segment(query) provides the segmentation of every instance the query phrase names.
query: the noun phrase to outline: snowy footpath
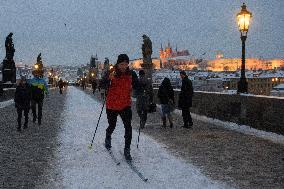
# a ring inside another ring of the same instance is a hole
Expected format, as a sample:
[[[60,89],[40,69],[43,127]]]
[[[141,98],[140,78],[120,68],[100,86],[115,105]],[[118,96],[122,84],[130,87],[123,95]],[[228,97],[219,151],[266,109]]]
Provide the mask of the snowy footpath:
[[[149,137],[141,134],[140,138],[139,149],[136,148],[136,145],[138,133],[133,130],[133,136],[131,150],[134,163],[148,180],[147,182],[143,182],[130,168],[124,159],[122,154],[124,145],[124,127],[119,117],[116,129],[113,134],[112,141],[112,147],[114,155],[122,164],[116,165],[104,147],[105,130],[108,126],[105,110],[103,112],[92,150],[88,149],[88,145],[90,144],[102,106],[100,102],[95,100],[80,90],[70,86],[67,92],[67,100],[65,109],[63,115],[64,123],[58,139],[61,144],[56,153],[56,162],[54,166],[60,174],[60,179],[56,179],[51,185],[56,188],[116,188],[148,188],[171,188],[188,188],[192,189],[197,188],[231,188],[225,184],[219,181],[214,181],[204,175],[194,166],[172,155],[162,146]],[[50,187],[47,183],[46,188]]]

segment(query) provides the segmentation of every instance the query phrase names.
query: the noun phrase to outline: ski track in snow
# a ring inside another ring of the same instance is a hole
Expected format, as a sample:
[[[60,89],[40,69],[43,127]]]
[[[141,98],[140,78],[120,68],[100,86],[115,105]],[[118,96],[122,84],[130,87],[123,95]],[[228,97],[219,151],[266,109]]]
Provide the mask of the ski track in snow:
[[[135,164],[148,180],[148,182],[143,182],[129,167],[121,154],[124,147],[124,128],[121,120],[118,118],[117,126],[112,137],[112,148],[114,155],[118,158],[121,164],[117,167],[104,147],[105,130],[108,125],[105,110],[103,112],[101,119],[94,141],[92,150],[87,149],[92,139],[100,112],[102,104],[92,98],[83,92],[70,86],[67,91],[67,98],[66,107],[63,114],[64,123],[58,139],[61,144],[56,153],[57,158],[55,167],[61,172],[62,179],[53,181],[52,186],[56,186],[56,188],[115,188],[148,188],[162,189],[169,188],[192,188],[208,188],[212,189],[219,188],[231,188],[221,181],[215,181],[203,175],[198,168],[188,163],[183,160],[173,156],[160,145],[152,139],[146,136],[141,133],[139,147],[139,149],[136,148],[137,132],[133,130],[133,136],[131,150],[133,160]]]

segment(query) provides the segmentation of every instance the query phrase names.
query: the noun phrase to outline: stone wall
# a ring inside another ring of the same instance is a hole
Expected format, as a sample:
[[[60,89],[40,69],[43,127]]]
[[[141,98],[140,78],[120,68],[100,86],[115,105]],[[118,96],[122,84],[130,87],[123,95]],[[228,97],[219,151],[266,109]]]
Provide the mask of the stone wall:
[[[250,126],[254,128],[277,133],[284,135],[284,97],[255,96],[257,95],[245,95],[229,94],[210,92],[195,92],[193,99],[193,107],[191,108],[191,112],[209,117],[216,119],[242,124]],[[177,105],[179,91],[175,91],[175,101]],[[159,103],[159,102],[156,98],[156,102]],[[157,95],[157,88],[155,92]]]
[[[14,98],[15,90],[15,88],[4,88],[2,92],[1,94],[0,92],[0,102],[3,101],[9,100]]]

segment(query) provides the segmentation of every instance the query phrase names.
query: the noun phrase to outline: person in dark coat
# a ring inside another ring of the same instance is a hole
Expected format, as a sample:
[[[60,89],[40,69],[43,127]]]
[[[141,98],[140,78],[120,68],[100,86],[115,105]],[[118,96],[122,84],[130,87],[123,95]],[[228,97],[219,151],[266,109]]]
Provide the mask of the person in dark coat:
[[[94,78],[93,80],[92,83],[93,94],[95,94],[95,93],[97,86],[97,82]]]
[[[182,115],[184,124],[183,126],[184,128],[188,128],[192,127],[193,124],[192,119],[190,113],[190,107],[192,107],[193,88],[191,80],[189,80],[187,75],[186,75],[185,71],[181,71],[180,74],[181,79],[182,77],[182,84],[181,91],[179,95],[179,99],[178,106],[182,111]]]
[[[151,82],[145,77],[145,73],[144,70],[140,70],[139,73],[138,86],[136,92],[135,90],[136,96],[136,109],[138,114],[140,118],[140,127],[142,130],[145,126],[147,119],[147,113],[149,105],[153,102],[153,90],[151,84]]]
[[[171,113],[171,108],[170,104],[174,104],[174,93],[173,88],[170,82],[169,78],[166,77],[162,82],[159,88],[158,93],[158,97],[160,101],[162,112],[162,117],[163,127],[166,127],[166,118],[167,116],[170,124],[170,128],[174,127],[173,126],[173,123]]]
[[[48,86],[46,82],[39,74],[35,72],[34,74],[34,78],[30,80],[28,80],[28,82],[31,88],[31,106],[33,117],[33,122],[35,123],[38,118],[38,125],[41,125],[42,116],[42,112],[43,102],[45,94],[48,94]]]
[[[107,117],[109,125],[106,130],[105,147],[109,150],[111,147],[111,136],[116,126],[117,118],[118,114],[120,116],[124,125],[125,130],[125,134],[124,136],[125,140],[124,155],[126,160],[133,160],[130,153],[130,149],[132,137],[132,129],[131,122],[132,118],[131,101],[131,94],[132,90],[135,86],[134,80],[137,76],[137,74],[135,78],[133,71],[130,71],[128,64],[129,64],[129,57],[125,54],[120,54],[118,57],[117,62],[113,69],[109,70],[105,75],[102,82],[103,86],[107,86],[105,90],[106,90],[106,109]]]
[[[58,82],[58,86],[60,90],[60,94],[64,93],[62,91],[62,90],[64,86],[64,83],[62,79],[61,78]]]
[[[22,77],[18,86],[16,87],[15,98],[14,97],[15,106],[17,109],[18,118],[17,119],[18,125],[17,130],[20,131],[21,131],[21,124],[22,112],[24,112],[25,120],[24,124],[23,129],[26,129],[28,126],[29,113],[31,97],[31,93],[30,88],[26,81],[26,77]]]

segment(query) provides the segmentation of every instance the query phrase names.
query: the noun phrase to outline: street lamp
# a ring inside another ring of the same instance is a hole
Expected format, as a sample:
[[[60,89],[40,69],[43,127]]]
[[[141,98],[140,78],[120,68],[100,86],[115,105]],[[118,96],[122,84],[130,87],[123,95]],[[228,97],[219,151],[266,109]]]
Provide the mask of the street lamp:
[[[245,73],[245,42],[247,37],[247,33],[249,28],[250,20],[252,16],[252,15],[246,8],[246,6],[244,2],[243,5],[240,7],[242,8],[240,13],[237,14],[237,21],[240,33],[241,33],[242,49],[242,56],[241,73],[241,77],[239,82],[238,83],[238,87],[237,92],[240,93],[247,93],[248,91],[248,84],[246,80]]]

